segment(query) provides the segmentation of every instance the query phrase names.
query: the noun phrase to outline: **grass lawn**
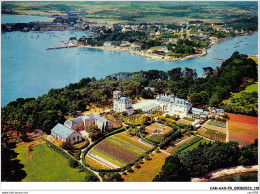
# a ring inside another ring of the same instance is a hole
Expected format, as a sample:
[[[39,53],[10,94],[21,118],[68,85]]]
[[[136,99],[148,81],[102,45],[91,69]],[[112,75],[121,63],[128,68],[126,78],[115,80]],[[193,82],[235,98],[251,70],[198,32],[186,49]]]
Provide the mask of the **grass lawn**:
[[[258,82],[251,82],[250,84],[249,82],[245,89],[237,93],[232,94],[232,97],[227,100],[225,100],[225,103],[231,104],[235,104],[231,102],[231,99],[232,98],[237,98],[241,97],[242,92],[245,92],[250,93],[256,91],[254,92],[258,92]]]
[[[44,141],[39,139],[35,141],[36,145],[32,146],[33,151],[28,155],[28,143],[26,143],[19,145],[15,148],[15,152],[20,153],[17,157],[25,167],[22,169],[26,171],[27,175],[22,181],[25,182],[65,182],[67,181],[81,182],[85,180],[85,172],[79,172],[79,169],[71,168],[68,164],[68,160],[63,157],[63,156],[52,149],[48,147]]]
[[[191,150],[195,148],[197,148],[200,143],[202,144],[203,143],[208,143],[212,142],[206,139],[203,139],[190,146],[181,151],[181,153],[184,153],[186,151]]]
[[[122,178],[123,178],[125,182],[152,182],[152,181],[155,177],[160,172],[162,167],[164,164],[165,160],[169,155],[166,154],[161,152],[162,153],[153,153],[153,156],[150,158],[153,160],[148,160],[146,161],[142,164],[140,164],[141,168],[133,168],[134,172],[128,172],[127,175],[123,175]]]

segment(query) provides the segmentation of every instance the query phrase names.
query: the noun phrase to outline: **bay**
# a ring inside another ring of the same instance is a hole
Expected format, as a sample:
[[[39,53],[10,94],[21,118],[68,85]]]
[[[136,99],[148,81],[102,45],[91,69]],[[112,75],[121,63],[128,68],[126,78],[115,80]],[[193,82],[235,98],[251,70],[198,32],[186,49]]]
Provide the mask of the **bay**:
[[[6,14],[2,14],[1,17],[1,22],[2,24],[11,23],[24,23],[35,22],[39,21],[40,22],[49,21],[50,19],[50,17],[40,16],[23,15],[14,15]]]
[[[48,48],[62,45],[64,41],[68,41],[70,37],[74,36],[78,38],[82,36],[89,36],[89,33],[82,31],[55,31],[51,32],[11,32],[1,33],[1,39],[2,43],[1,48],[1,85],[2,89],[1,94],[1,106],[4,106],[10,102],[18,98],[37,97],[46,93],[52,88],[58,88],[80,81],[82,78],[89,77],[103,78],[108,75],[119,72],[134,72],[144,70],[144,71],[154,69],[166,71],[176,67],[188,67],[196,70],[200,77],[203,73],[203,67],[214,67],[222,65],[220,61],[215,58],[229,58],[233,52],[238,51],[245,54],[251,54],[256,55],[258,52],[258,32],[248,36],[242,36],[226,40],[214,45],[208,50],[208,54],[202,57],[198,57],[186,60],[170,62],[164,61],[156,61],[134,54],[122,51],[109,51],[96,49],[78,48],[71,48],[51,50],[45,50]]]

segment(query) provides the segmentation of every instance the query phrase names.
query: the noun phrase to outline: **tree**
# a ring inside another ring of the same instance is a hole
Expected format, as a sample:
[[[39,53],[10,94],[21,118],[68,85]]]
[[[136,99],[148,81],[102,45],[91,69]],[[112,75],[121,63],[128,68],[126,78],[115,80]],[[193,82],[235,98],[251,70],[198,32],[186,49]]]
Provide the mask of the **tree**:
[[[158,182],[169,182],[167,181],[181,182],[190,181],[190,177],[189,174],[183,165],[178,157],[178,156],[173,155],[175,156],[170,156],[166,158],[165,163],[162,168],[162,171],[155,177],[153,181]]]
[[[258,139],[256,139],[254,143],[246,146],[241,149],[241,156],[239,160],[240,164],[245,165],[254,165],[258,163]]]
[[[99,138],[101,136],[102,132],[101,131],[96,125],[92,124],[91,125],[90,124],[86,130],[86,132],[90,133],[89,134],[89,137],[93,140],[95,140]]]
[[[149,88],[147,89],[143,89],[141,92],[141,97],[147,99],[153,99],[154,97],[154,92]]]

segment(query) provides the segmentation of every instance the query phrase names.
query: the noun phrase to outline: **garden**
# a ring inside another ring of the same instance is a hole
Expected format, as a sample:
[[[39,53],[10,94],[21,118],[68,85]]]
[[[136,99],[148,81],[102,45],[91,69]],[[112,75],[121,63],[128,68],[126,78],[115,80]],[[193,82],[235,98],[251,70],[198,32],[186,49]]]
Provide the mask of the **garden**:
[[[199,144],[200,143],[208,143],[211,141],[206,140],[201,137],[197,136],[194,137],[188,141],[185,142],[180,144],[174,148],[169,152],[172,154],[176,154],[181,153],[188,150],[192,150],[192,149],[197,147]]]
[[[256,138],[258,138],[258,117],[254,117],[242,115],[232,114],[228,113],[229,120],[228,125],[229,123],[229,136],[230,140],[233,140],[246,143],[253,143]]]
[[[153,148],[139,142],[139,138],[135,137],[131,137],[125,132],[108,137],[96,145],[88,152],[87,156],[92,156],[90,157],[96,158],[96,161],[100,161],[104,164],[108,164],[112,168],[120,168],[125,166],[130,163],[134,162],[138,157]],[[98,165],[92,164],[91,160],[89,164],[89,165],[94,167]]]
[[[154,152],[155,153],[150,154],[150,158],[144,162],[142,162],[136,167],[132,168],[133,170],[133,172],[128,172],[124,175],[121,177],[123,178],[125,182],[151,182],[154,178],[160,172],[162,167],[164,164],[165,160],[169,155],[166,154],[162,152],[158,153]]]
[[[226,134],[219,132],[216,131],[211,129],[205,128],[204,127],[200,129],[196,132],[200,135],[207,138],[211,139],[215,141],[219,141],[225,143],[226,141]]]

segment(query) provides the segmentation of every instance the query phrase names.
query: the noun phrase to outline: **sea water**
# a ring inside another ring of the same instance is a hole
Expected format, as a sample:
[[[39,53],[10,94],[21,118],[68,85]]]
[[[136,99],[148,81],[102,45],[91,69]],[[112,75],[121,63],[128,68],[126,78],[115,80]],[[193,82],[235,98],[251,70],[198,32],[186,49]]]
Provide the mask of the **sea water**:
[[[44,32],[2,32],[1,41],[2,42],[1,49],[1,107],[18,98],[37,97],[46,93],[52,88],[59,88],[79,81],[83,78],[90,77],[103,78],[108,75],[120,72],[134,72],[144,70],[144,71],[154,69],[166,71],[176,67],[188,67],[196,70],[200,77],[203,73],[203,67],[215,67],[221,65],[221,61],[215,58],[225,59],[230,57],[234,51],[238,51],[244,54],[249,54],[256,55],[258,52],[258,33],[246,36],[242,36],[226,40],[214,45],[208,50],[208,54],[202,57],[198,57],[180,61],[157,61],[135,54],[122,51],[109,51],[96,49],[80,48],[70,48],[46,50],[47,48],[60,46],[71,37],[89,36],[90,34],[85,31],[48,31]]]

